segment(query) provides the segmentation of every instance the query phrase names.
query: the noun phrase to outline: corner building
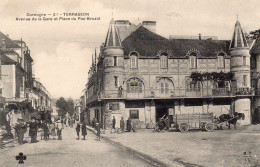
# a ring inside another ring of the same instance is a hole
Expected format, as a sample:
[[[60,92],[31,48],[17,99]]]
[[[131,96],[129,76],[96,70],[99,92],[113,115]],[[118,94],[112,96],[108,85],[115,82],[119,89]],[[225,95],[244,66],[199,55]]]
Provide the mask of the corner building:
[[[212,113],[216,116],[226,113],[235,112],[233,111],[245,113],[245,120],[240,120],[240,124],[246,125],[251,123],[251,109],[255,107],[251,102],[254,95],[254,90],[251,86],[250,59],[249,46],[241,28],[239,21],[236,22],[232,39],[230,40],[218,40],[214,38],[202,36],[186,38],[172,37],[169,40],[156,34],[156,22],[152,21],[143,21],[140,25],[135,25],[126,20],[120,20],[114,21],[113,18],[110,22],[105,42],[100,48],[100,54],[95,56],[92,61],[92,65],[88,74],[88,82],[86,86],[86,101],[88,120],[88,124],[94,119],[99,121],[102,127],[106,129],[111,127],[111,121],[114,115],[116,119],[116,126],[119,127],[121,116],[126,120],[130,118],[137,128],[152,128],[161,117],[175,114]],[[198,73],[211,75],[232,74],[232,79],[202,80],[193,80],[190,75]]]

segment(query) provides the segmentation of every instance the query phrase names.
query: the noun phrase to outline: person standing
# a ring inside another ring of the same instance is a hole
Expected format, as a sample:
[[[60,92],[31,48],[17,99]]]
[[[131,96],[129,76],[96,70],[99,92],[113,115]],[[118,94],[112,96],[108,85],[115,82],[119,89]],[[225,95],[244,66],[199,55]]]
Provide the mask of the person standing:
[[[26,131],[27,127],[23,120],[21,119],[19,119],[18,122],[17,128],[18,142],[19,144],[23,144],[24,134]]]
[[[159,132],[160,131],[164,131],[164,128],[165,126],[163,118],[161,118],[158,123]]]
[[[78,138],[77,139],[79,140],[80,127],[80,125],[78,121],[76,128],[76,130]]]
[[[100,137],[101,131],[99,123],[96,124],[97,136],[97,138],[100,142]]]
[[[36,143],[37,142],[36,138],[37,140],[37,132],[38,126],[37,128],[37,123],[34,117],[32,117],[32,119],[30,123],[29,124],[29,129],[30,127],[29,131],[29,135],[31,138],[31,143]]]
[[[127,124],[127,132],[131,132],[132,127],[131,123],[131,119],[129,118],[128,117]]]
[[[168,115],[165,120],[165,129],[168,130],[169,130],[170,125],[170,121]]]
[[[115,116],[113,116],[112,123],[112,128],[115,129],[116,121]]]
[[[57,124],[57,130],[58,140],[62,140],[62,125],[60,121],[58,119]]]
[[[87,135],[87,131],[85,122],[84,121],[81,128],[82,132],[83,140],[85,140],[85,136]]]
[[[56,127],[54,123],[53,122],[50,126],[50,133],[54,141],[56,138],[55,139],[56,136]]]
[[[48,134],[49,130],[46,122],[43,124],[44,138],[46,141],[48,138]]]
[[[120,124],[120,128],[123,134],[125,131],[125,122],[123,117],[121,117]]]

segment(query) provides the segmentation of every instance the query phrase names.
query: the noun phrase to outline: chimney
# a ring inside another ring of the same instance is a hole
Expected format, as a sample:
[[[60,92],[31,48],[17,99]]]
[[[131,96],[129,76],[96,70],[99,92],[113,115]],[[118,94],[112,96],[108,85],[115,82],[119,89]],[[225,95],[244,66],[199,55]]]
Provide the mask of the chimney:
[[[199,35],[199,40],[201,40],[201,33],[197,34]]]
[[[152,32],[156,33],[156,21],[143,21],[142,24],[143,26]]]

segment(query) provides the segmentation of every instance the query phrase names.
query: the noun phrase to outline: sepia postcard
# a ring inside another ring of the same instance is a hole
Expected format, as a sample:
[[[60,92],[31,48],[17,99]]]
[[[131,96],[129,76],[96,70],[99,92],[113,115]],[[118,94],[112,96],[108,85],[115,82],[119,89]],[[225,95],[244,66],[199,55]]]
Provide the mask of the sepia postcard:
[[[0,0],[0,157],[0,167],[137,167],[260,167],[260,90],[260,79],[260,3],[256,0],[132,0]]]

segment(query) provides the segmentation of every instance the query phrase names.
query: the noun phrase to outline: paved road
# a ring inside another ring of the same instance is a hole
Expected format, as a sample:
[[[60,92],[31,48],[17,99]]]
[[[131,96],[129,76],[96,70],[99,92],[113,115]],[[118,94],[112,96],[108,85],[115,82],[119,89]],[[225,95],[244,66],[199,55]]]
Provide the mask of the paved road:
[[[104,141],[97,141],[94,135],[90,132],[88,132],[87,140],[76,140],[74,128],[68,128],[68,127],[63,130],[63,141],[55,140],[49,140],[47,141],[41,140],[37,143],[29,143],[22,145],[17,145],[13,147],[6,150],[2,150],[0,154],[0,167],[12,167],[17,166],[18,162],[15,160],[15,156],[20,152],[23,152],[27,157],[24,166],[29,167],[80,167],[78,166],[91,167],[101,166],[110,167],[127,167],[134,166],[147,167],[152,165],[141,159],[131,154]]]

